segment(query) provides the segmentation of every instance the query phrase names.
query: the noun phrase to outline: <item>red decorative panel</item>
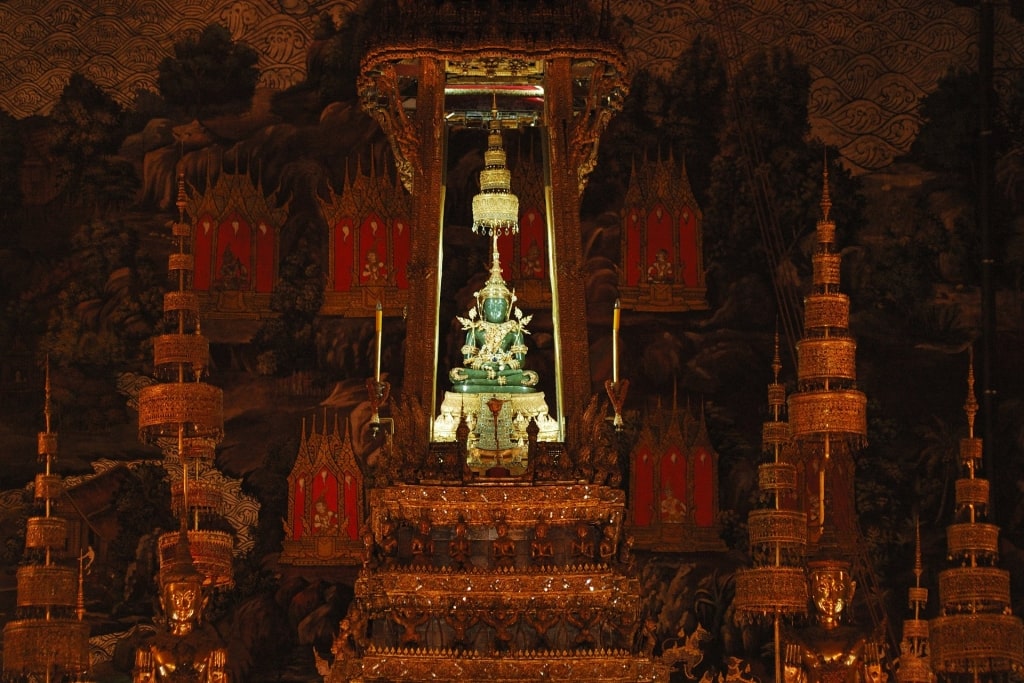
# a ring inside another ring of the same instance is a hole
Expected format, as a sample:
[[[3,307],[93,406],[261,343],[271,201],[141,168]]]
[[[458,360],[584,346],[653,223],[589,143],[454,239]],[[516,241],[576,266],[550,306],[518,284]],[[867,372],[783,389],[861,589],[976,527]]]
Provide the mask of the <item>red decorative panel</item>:
[[[387,277],[387,241],[384,221],[377,214],[370,214],[363,222],[360,228],[360,270],[359,283],[384,285]]]
[[[275,231],[270,228],[265,221],[260,220],[257,226],[255,237],[256,241],[256,247],[255,280],[256,292],[263,293],[273,292],[275,249]]]
[[[653,521],[654,513],[655,465],[654,458],[649,449],[644,448],[637,456],[635,471],[636,480],[634,488],[635,494],[633,504],[633,525],[639,527],[650,526]]]
[[[350,291],[352,286],[352,277],[354,262],[354,246],[353,223],[352,218],[346,217],[339,220],[335,226],[334,233],[334,260],[333,287],[334,291]]]
[[[296,480],[294,495],[294,505],[292,513],[292,537],[296,540],[302,538],[306,530],[307,511],[306,510],[307,498],[306,481],[305,477],[301,477]]]
[[[687,510],[686,469],[686,459],[679,449],[673,446],[661,457],[659,503],[660,518],[662,522],[682,522],[685,518]]]
[[[647,251],[646,255],[647,277],[648,282],[674,282],[675,251],[673,243],[674,232],[672,216],[662,204],[657,204],[651,211],[647,219]]]
[[[336,476],[325,467],[314,477],[311,494],[313,503],[312,518],[312,534],[320,534],[337,533],[339,525],[338,512],[338,482]]]
[[[358,489],[359,483],[353,475],[349,472],[345,472],[344,477],[344,489],[345,532],[351,540],[358,540],[359,534],[358,493]]]
[[[214,229],[213,231],[214,219],[209,215],[203,215],[196,224],[194,251],[195,265],[193,285],[196,291],[209,291],[212,280],[212,256]]]
[[[694,485],[693,506],[694,521],[698,527],[711,527],[715,522],[714,495],[714,468],[712,455],[705,447],[699,447],[694,451],[693,472]]]
[[[679,223],[680,232],[679,237],[679,256],[677,280],[682,282],[687,287],[698,287],[698,266],[699,262],[697,235],[698,226],[695,213],[691,207],[685,205],[681,212]]]
[[[626,285],[635,286],[639,284],[644,267],[642,262],[641,245],[642,224],[640,215],[636,209],[631,209],[626,220],[626,253],[624,257],[624,263],[626,275]]]
[[[395,220],[392,231],[393,264],[395,275],[395,284],[400,289],[409,289],[407,274],[407,268],[410,255],[410,247],[409,224],[403,217]]]
[[[520,277],[528,279],[544,279],[547,271],[546,236],[544,213],[532,206],[524,211],[520,220]]]
[[[230,213],[218,228],[216,270],[214,281],[228,289],[237,290],[249,290],[251,255],[251,227],[238,213]]]

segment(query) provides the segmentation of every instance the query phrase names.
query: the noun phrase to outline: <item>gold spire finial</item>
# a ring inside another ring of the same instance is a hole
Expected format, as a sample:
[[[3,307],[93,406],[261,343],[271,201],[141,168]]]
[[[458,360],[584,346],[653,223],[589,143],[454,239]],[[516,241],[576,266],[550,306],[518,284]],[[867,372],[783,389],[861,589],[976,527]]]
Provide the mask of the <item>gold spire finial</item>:
[[[48,353],[46,357],[45,369],[44,402],[45,433],[50,435],[52,428],[52,395],[50,373],[50,364]]]
[[[969,438],[974,438],[974,428],[975,418],[979,408],[979,405],[975,395],[974,386],[975,383],[973,361],[973,346],[968,348],[969,361],[968,376],[967,380],[968,388],[964,409],[967,416],[969,432]]]
[[[823,166],[823,184],[822,197],[820,203],[823,221],[828,221],[830,218],[830,210],[832,206],[832,201],[830,197],[829,178],[827,155],[827,149]]]
[[[779,383],[779,377],[782,366],[780,354],[780,337],[778,329],[778,323],[776,323],[776,328],[774,336],[774,354],[771,367],[772,367],[774,380],[773,381],[774,385]]]
[[[920,526],[920,521],[919,516],[915,515],[915,556],[913,572],[916,578],[916,584],[919,589],[923,572]]]
[[[183,172],[178,174],[177,187],[177,193],[176,206],[179,212],[179,222],[184,222],[185,218],[186,197],[185,186],[185,176]]]

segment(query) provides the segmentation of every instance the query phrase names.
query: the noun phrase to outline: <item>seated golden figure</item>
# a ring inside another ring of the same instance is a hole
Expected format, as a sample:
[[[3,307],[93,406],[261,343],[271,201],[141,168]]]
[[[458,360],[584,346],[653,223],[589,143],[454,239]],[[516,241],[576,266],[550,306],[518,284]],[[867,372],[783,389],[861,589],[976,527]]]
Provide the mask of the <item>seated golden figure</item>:
[[[475,293],[476,303],[465,319],[459,315],[458,319],[466,333],[465,342],[461,350],[464,362],[463,366],[454,368],[449,373],[453,391],[463,393],[524,393],[535,392],[539,378],[536,372],[522,369],[527,350],[525,343],[526,327],[533,316],[526,316],[514,305],[516,298],[503,279],[497,251],[495,251],[489,279],[481,290]]]
[[[454,535],[449,542],[448,553],[452,561],[453,567],[458,570],[465,570],[470,564],[470,560],[471,546],[468,534],[468,528],[464,519],[460,516],[455,527]]]
[[[531,542],[530,549],[531,561],[534,566],[547,566],[553,564],[554,558],[554,547],[552,542],[548,535],[549,527],[544,519],[539,519],[534,531],[534,538]]]
[[[433,560],[434,546],[431,530],[431,522],[427,519],[421,519],[418,523],[416,532],[413,537],[411,542],[412,564],[415,566],[430,566]]]
[[[178,543],[173,564],[162,574],[161,603],[165,622],[154,637],[138,650],[132,683],[229,683],[230,679],[226,669],[226,650],[214,628],[201,620],[207,599],[203,592],[203,578],[196,570],[190,554],[187,536],[183,530]]]
[[[786,683],[864,683],[866,670],[866,653],[873,641],[868,631],[841,623],[844,611],[851,602],[857,584],[851,577],[849,564],[843,560],[823,559],[808,562],[810,591],[815,610],[815,623],[787,635],[784,674]]]
[[[492,542],[493,566],[496,568],[513,568],[515,565],[516,549],[515,542],[512,538],[508,536],[509,528],[508,524],[503,521],[499,521],[496,525],[496,537]]]

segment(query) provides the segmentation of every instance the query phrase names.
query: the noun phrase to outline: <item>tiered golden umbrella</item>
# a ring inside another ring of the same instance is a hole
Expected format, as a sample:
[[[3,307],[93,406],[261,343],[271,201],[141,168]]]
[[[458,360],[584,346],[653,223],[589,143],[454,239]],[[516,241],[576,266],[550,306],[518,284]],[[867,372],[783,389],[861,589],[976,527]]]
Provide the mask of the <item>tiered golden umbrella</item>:
[[[916,534],[914,575],[916,584],[908,589],[909,605],[914,617],[903,620],[903,634],[900,649],[899,665],[896,675],[897,683],[932,683],[935,678],[930,666],[929,647],[929,623],[921,617],[928,600],[928,589],[921,586],[921,578],[923,571],[921,550],[920,529],[917,524]]]
[[[472,231],[497,238],[500,234],[516,234],[519,230],[519,198],[510,190],[511,173],[506,164],[506,153],[502,146],[501,119],[498,111],[494,108],[489,125],[488,147],[484,154],[485,167],[480,174],[481,191],[472,198]]]
[[[999,526],[986,522],[989,502],[989,480],[975,476],[981,465],[983,440],[974,436],[974,423],[978,405],[974,392],[973,359],[968,376],[968,392],[965,407],[969,430],[968,437],[961,439],[959,455],[963,476],[956,481],[956,520],[947,527],[947,555],[954,566],[940,572],[938,586],[941,616],[930,620],[931,667],[939,676],[951,680],[978,680],[982,677],[1019,671],[1024,667],[1024,623],[1011,612],[1010,573],[996,566],[998,560]]]
[[[38,434],[38,454],[45,470],[35,477],[35,502],[41,506],[43,514],[29,517],[26,524],[25,562],[17,569],[17,592],[16,617],[5,625],[3,631],[3,676],[5,681],[85,681],[89,673],[89,626],[84,620],[84,604],[82,592],[83,556],[74,567],[67,564],[63,557],[68,538],[68,520],[52,513],[64,490],[62,478],[51,471],[58,452],[58,436],[51,425],[51,384],[47,365],[45,389],[45,430]]]
[[[802,562],[806,545],[807,527],[806,513],[787,507],[787,502],[794,499],[798,484],[797,466],[782,460],[784,450],[790,443],[789,425],[782,419],[786,398],[784,386],[779,382],[780,361],[778,334],[776,334],[773,368],[774,380],[768,387],[768,398],[772,419],[764,423],[762,434],[763,450],[772,454],[772,461],[759,466],[758,486],[770,498],[770,507],[751,511],[748,517],[749,543],[755,566],[736,573],[734,607],[739,617],[752,620],[769,618],[773,620],[774,633],[776,681],[782,681],[780,618],[784,616],[806,614],[808,601],[807,584]]]
[[[177,461],[181,468],[181,479],[172,485],[172,503],[185,528],[194,562],[207,587],[225,587],[233,584],[232,560],[233,534],[203,527],[209,513],[220,511],[221,493],[217,488],[206,485],[201,476],[204,470],[212,466],[216,447],[223,437],[223,398],[221,389],[203,382],[209,363],[209,343],[200,330],[198,297],[192,289],[195,256],[188,251],[192,228],[185,215],[186,199],[184,177],[179,175],[177,205],[179,216],[171,228],[177,251],[169,256],[169,271],[177,280],[177,286],[164,294],[164,316],[173,331],[154,337],[154,373],[161,382],[144,387],[139,393],[139,435],[142,442],[161,447],[170,462]],[[163,534],[159,540],[161,572],[165,564],[172,562],[179,536],[177,530]]]
[[[866,396],[856,388],[856,343],[849,331],[849,297],[839,292],[841,255],[836,248],[836,225],[830,214],[832,204],[829,193],[828,174],[826,165],[821,206],[822,215],[817,224],[817,248],[813,258],[813,291],[804,299],[804,336],[797,344],[798,365],[797,369],[798,389],[788,398],[790,432],[802,457],[819,457],[818,526],[824,529],[826,510],[826,474],[832,471],[834,458],[839,457],[848,477],[852,477],[852,453],[867,441]],[[846,488],[835,495],[832,506],[842,506],[848,518],[852,513],[852,479]]]

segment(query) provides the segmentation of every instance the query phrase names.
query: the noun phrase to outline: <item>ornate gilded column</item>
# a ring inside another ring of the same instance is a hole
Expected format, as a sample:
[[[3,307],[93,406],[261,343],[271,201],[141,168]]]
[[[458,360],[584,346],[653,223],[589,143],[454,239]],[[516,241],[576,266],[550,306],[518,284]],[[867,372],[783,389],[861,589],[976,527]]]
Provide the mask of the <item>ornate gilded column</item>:
[[[429,400],[430,414],[434,414],[433,404],[436,399],[436,383],[439,287],[442,233],[444,224],[445,160],[446,127],[444,121],[444,78],[443,65],[433,58],[420,58],[420,69],[415,117],[417,131],[419,160],[413,196],[413,224],[411,230],[411,258],[408,270],[408,279],[422,289],[423,295],[410,297],[407,325],[405,371],[402,390]]]
[[[410,236],[410,260],[407,266],[408,280],[416,283],[416,295],[409,298],[406,320],[407,327],[405,368],[402,389],[404,395],[419,397],[432,415],[436,392],[436,383],[440,249],[444,221],[445,161],[446,126],[444,116],[444,65],[433,55],[416,56],[397,48],[394,55],[386,46],[364,58],[360,87],[362,106],[379,124],[391,143],[400,179],[412,196]],[[411,66],[403,61],[416,59],[416,107],[414,112],[406,112],[397,70],[399,63],[406,72]]]
[[[578,421],[571,418],[582,413],[592,393],[587,326],[585,280],[580,223],[580,206],[582,183],[576,163],[583,151],[576,147],[573,96],[572,62],[569,57],[557,57],[545,62],[545,128],[547,143],[545,147],[548,182],[547,193],[548,227],[553,280],[552,289],[556,368],[559,379],[556,400],[561,416],[578,426]]]

